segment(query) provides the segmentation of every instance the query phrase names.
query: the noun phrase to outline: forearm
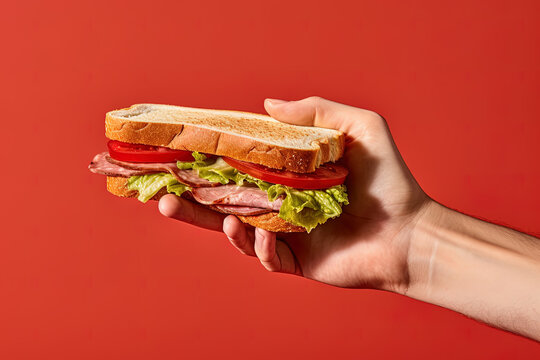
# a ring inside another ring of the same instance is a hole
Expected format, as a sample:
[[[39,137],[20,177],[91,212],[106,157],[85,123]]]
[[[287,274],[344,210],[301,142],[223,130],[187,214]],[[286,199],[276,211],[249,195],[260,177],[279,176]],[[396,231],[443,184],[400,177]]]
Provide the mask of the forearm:
[[[540,240],[521,233],[458,213],[433,202],[424,209],[413,232],[408,259],[409,264],[410,282],[407,295],[414,298],[448,308],[493,325],[540,340]]]

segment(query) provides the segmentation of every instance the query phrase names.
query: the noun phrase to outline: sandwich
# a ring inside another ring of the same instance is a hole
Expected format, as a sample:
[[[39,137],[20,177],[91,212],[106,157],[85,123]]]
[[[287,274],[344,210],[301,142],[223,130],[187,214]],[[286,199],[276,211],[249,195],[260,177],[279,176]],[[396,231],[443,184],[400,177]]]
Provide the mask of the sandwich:
[[[137,104],[128,108],[107,112],[105,122],[105,134],[108,139],[108,151],[97,154],[88,166],[91,172],[106,176],[107,191],[121,197],[136,197],[139,201],[157,200],[166,194],[171,193],[201,204],[221,213],[236,215],[242,222],[274,232],[309,232],[317,226],[342,214],[342,207],[349,203],[344,182],[349,171],[338,162],[344,153],[345,135],[333,129],[299,126],[283,123],[265,115],[235,111],[213,110],[154,104]]]

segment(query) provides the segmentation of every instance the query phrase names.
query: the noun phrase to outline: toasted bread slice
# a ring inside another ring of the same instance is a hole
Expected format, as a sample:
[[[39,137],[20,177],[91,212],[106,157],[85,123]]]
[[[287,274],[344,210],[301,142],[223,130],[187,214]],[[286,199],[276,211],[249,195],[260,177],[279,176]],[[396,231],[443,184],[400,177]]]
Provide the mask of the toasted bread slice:
[[[249,216],[237,216],[241,221],[250,225],[274,232],[306,232],[305,228],[294,225],[280,218],[276,212],[265,213],[265,214]],[[138,197],[138,191],[127,189],[128,178],[124,177],[113,177],[107,176],[107,190],[114,195],[122,197]],[[151,200],[158,200],[163,196],[167,194],[166,188],[162,188]]]
[[[132,143],[167,147],[179,150],[197,151],[212,154],[231,157],[240,160],[264,165],[271,168],[288,170],[301,173],[307,173],[315,171],[317,167],[324,163],[337,161],[343,155],[345,143],[344,135],[336,130],[312,127],[297,126],[280,122],[266,115],[235,111],[213,110],[154,104],[137,104],[125,109],[111,111],[106,114],[106,135],[109,139]]]

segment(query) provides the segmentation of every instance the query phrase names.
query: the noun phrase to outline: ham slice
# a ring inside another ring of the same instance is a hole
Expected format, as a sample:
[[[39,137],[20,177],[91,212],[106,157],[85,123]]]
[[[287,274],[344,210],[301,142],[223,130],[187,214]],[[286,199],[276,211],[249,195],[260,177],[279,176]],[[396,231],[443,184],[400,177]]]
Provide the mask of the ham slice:
[[[141,170],[156,171],[163,172],[163,170],[173,170],[178,169],[175,162],[161,163],[145,163],[127,162],[113,159],[111,156],[106,153],[105,157],[108,162],[125,168],[137,170]]]
[[[192,187],[211,187],[221,185],[218,183],[214,183],[199,177],[195,170],[182,170],[178,168],[175,162],[167,163],[140,163],[126,162],[113,159],[109,156],[107,152],[105,152],[95,156],[89,167],[90,171],[109,176],[119,176],[126,177],[163,172],[168,172],[175,176],[178,181]]]
[[[141,170],[125,168],[116,164],[110,163],[107,159],[108,153],[104,152],[96,155],[91,162],[89,166],[89,170],[94,173],[100,174],[108,176],[119,177],[125,177],[138,176],[150,173],[154,173],[157,171],[150,171],[146,169]]]
[[[258,208],[278,211],[282,204],[283,199],[279,198],[272,202],[271,203],[268,199],[267,193],[256,187],[229,185],[225,185],[214,188],[194,188],[191,193],[194,199],[198,202],[205,205],[214,205],[218,204],[225,205],[246,206]]]
[[[245,206],[223,205],[208,205],[208,207],[212,209],[222,213],[236,215],[249,216],[258,215],[270,212],[272,210],[253,207]]]

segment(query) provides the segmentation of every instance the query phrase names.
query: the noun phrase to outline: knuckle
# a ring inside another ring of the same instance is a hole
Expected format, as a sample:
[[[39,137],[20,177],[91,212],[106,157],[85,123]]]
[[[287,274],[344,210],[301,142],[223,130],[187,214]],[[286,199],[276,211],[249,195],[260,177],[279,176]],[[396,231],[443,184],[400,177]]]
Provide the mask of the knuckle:
[[[306,99],[306,100],[309,105],[315,110],[315,116],[318,117],[322,118],[324,117],[325,107],[326,109],[328,104],[327,100],[321,97],[317,96],[312,96]]]
[[[322,97],[316,96],[311,96],[305,99],[305,100],[315,106],[319,106],[324,100]]]
[[[365,110],[367,116],[375,121],[384,121],[383,115],[382,117],[379,113],[378,113],[374,111],[369,110]]]
[[[385,119],[379,114],[376,112],[370,110],[362,109],[357,109],[357,111],[361,111],[359,113],[361,119],[368,124],[377,125],[382,125],[386,123]]]

